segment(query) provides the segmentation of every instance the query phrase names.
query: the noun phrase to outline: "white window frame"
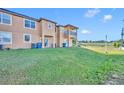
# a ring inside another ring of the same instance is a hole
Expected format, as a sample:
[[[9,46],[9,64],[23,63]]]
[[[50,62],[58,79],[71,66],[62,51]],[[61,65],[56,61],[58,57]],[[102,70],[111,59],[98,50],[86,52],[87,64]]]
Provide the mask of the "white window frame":
[[[32,41],[32,35],[30,34],[23,34],[23,39],[24,43],[31,43]],[[30,41],[28,42],[29,41],[25,41],[25,35],[29,35],[30,37]]]
[[[50,22],[48,22],[48,29],[52,29],[53,27],[52,28],[52,23]],[[51,28],[49,28],[49,25],[51,25]]]
[[[27,19],[24,18],[23,21],[23,27],[27,29],[34,30],[36,30],[36,21],[31,20]],[[31,28],[31,24],[30,23],[30,27],[25,27],[25,20],[27,20],[31,22],[29,23],[34,22],[35,24],[35,28]]]
[[[2,16],[0,24],[7,25],[12,25],[12,15],[5,13],[0,12],[0,13]],[[9,15],[10,17],[10,24],[4,23],[3,22],[3,14]]]
[[[0,31],[1,32],[5,33],[9,33],[10,35],[11,41],[7,43],[7,42],[0,43],[1,44],[5,45],[6,44],[12,44],[12,38],[13,40],[12,36],[12,32],[10,32]]]

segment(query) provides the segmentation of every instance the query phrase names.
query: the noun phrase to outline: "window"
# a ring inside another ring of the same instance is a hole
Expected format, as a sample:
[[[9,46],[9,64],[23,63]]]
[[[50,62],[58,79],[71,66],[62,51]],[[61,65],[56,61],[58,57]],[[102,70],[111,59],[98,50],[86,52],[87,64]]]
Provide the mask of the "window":
[[[35,26],[35,22],[31,22],[31,28],[33,28],[34,30]]]
[[[0,44],[12,44],[12,33],[10,32],[0,32]]]
[[[25,20],[25,27],[31,28],[30,27],[30,21],[29,20]]]
[[[35,29],[35,22],[31,20],[25,19],[24,23],[25,21],[25,28],[28,28]]]
[[[12,18],[9,14],[1,13],[0,14],[0,23],[3,24],[11,24],[12,22]]]
[[[6,14],[3,14],[3,20],[2,18],[3,23],[8,24],[10,24],[10,16]]]
[[[48,25],[48,29],[52,29],[52,25],[49,21]]]
[[[1,22],[1,13],[0,15],[0,24]]]
[[[24,34],[24,42],[28,42],[27,43],[29,42],[30,44],[31,40],[31,34]]]

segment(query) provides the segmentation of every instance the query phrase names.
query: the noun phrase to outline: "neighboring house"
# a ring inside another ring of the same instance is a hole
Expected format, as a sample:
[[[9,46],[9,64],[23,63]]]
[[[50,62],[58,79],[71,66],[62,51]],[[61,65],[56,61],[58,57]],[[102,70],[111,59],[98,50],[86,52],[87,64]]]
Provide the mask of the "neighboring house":
[[[70,25],[62,26],[56,26],[57,23],[53,21],[43,18],[37,19],[21,14],[17,13],[4,9],[0,9],[0,46],[1,44],[5,46],[5,48],[10,48],[14,49],[23,48],[31,48],[32,43],[36,43],[41,42],[42,44],[42,48],[46,48],[53,47],[51,48],[59,47],[63,47],[62,44],[66,42],[68,42],[68,47],[71,47],[72,45],[72,39],[74,39],[74,36],[77,41],[77,31],[78,28],[74,26]],[[63,30],[64,28],[64,34],[63,32],[62,28]],[[75,30],[77,30],[76,31],[72,31]]]

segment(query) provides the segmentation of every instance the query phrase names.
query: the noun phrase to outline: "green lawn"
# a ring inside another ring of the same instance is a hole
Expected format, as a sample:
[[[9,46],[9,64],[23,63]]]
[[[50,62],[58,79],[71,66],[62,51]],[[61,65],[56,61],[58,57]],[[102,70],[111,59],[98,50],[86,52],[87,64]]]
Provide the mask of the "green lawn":
[[[103,83],[107,78],[109,73],[115,73],[122,76],[124,75],[124,55],[107,55],[91,51],[91,50],[80,48],[56,48],[54,49],[34,49],[20,50],[0,51],[0,84],[103,84]]]

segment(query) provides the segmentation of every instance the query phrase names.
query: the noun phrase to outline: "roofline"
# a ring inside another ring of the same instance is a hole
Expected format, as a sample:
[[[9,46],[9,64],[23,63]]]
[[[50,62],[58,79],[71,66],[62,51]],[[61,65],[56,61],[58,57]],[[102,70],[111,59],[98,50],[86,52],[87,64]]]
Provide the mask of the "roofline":
[[[79,28],[73,25],[69,24],[65,25],[57,25],[57,27],[64,27],[71,26],[77,29],[79,29]]]
[[[40,18],[38,21],[44,20],[57,24],[57,22],[44,18]]]
[[[45,20],[51,22],[55,24],[57,24],[57,22],[44,18],[37,19],[23,14],[11,11],[6,9],[0,8],[0,12],[2,12],[14,15],[20,17],[25,18],[39,22],[42,20]],[[73,25],[69,24],[65,25],[57,25],[57,27],[61,26],[62,27],[71,26],[77,29],[79,29],[79,28]]]
[[[57,25],[57,27],[65,27],[62,25]]]
[[[30,19],[36,21],[38,21],[38,19],[28,16],[15,12],[11,11],[6,9],[0,8],[0,12],[2,12],[14,15],[20,17]]]
[[[29,16],[25,15],[15,12],[11,11],[6,9],[0,8],[0,12],[2,12],[14,15],[20,17],[25,18],[39,22],[39,21],[44,20],[49,21],[56,24],[58,23],[51,20],[44,18],[37,19]]]
[[[65,28],[67,26],[71,26],[77,29],[79,29],[79,28],[73,25],[69,24],[67,24],[66,26],[65,24]]]

